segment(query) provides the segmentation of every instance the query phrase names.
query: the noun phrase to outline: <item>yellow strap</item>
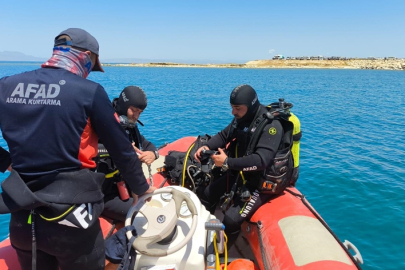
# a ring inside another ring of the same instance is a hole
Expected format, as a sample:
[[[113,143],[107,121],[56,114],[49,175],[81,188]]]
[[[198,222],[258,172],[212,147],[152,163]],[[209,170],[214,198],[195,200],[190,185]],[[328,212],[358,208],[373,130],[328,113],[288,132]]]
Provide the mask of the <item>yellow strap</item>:
[[[216,233],[215,231],[213,236],[214,244],[214,248],[216,256],[216,270],[222,270],[220,264],[219,255],[217,248],[216,237]],[[226,235],[224,231],[224,239],[225,237],[224,246],[224,254],[225,252],[224,259],[224,268],[223,270],[227,270],[227,240],[228,240]]]
[[[243,182],[243,184],[246,184],[246,180],[241,170],[240,172]]]
[[[243,184],[246,184],[246,180],[244,176],[242,171],[240,171],[240,174],[242,178],[243,182]],[[238,144],[236,144],[235,153],[235,157],[237,158],[238,157],[237,152],[238,154]]]
[[[40,214],[39,214],[41,218],[42,218],[47,221],[53,221],[61,218],[68,214],[69,212],[73,210],[73,208],[77,205],[72,205],[69,209],[59,216],[52,218],[47,218],[45,217]]]
[[[115,176],[118,172],[119,174],[119,170],[117,170],[113,172],[105,175],[105,178],[110,178],[114,177],[114,174]]]
[[[248,202],[245,202],[244,206],[242,208],[239,213],[242,214],[244,210],[246,205],[247,205]]]
[[[185,174],[186,170],[187,162],[188,157],[191,150],[195,144],[194,142],[189,148],[184,159],[183,173],[182,176],[182,187],[184,187],[185,178]]]
[[[225,255],[224,258],[224,270],[227,270],[227,243],[228,239],[224,231],[224,239],[225,237],[224,246]]]
[[[221,270],[219,262],[219,254],[217,249],[216,236],[216,232],[214,232],[213,237],[214,243],[214,247],[216,259],[215,266],[216,264],[216,268],[214,269],[218,270]]]

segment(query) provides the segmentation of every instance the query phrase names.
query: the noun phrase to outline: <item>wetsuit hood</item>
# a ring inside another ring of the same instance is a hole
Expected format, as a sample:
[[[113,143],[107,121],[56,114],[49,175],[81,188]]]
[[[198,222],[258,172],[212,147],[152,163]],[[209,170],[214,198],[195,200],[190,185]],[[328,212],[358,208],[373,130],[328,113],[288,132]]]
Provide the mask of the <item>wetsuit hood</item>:
[[[118,99],[114,100],[113,104],[115,109],[119,115],[127,115],[128,107],[133,106],[142,110],[146,109],[147,103],[147,98],[145,92],[140,87],[136,86],[127,86],[129,87],[125,87],[118,98]]]
[[[256,92],[250,85],[244,84],[245,85],[240,85],[233,89],[230,96],[230,103],[233,105],[246,105],[248,109],[246,113],[242,118],[236,120],[239,123],[252,121],[260,105]]]

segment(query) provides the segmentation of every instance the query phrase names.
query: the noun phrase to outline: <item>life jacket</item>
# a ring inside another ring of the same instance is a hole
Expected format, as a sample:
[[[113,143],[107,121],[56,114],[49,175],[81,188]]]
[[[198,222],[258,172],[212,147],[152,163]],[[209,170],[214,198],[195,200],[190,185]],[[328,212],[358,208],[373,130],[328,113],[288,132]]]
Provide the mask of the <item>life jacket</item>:
[[[252,183],[260,192],[270,194],[280,194],[287,187],[291,185],[294,186],[298,178],[299,172],[299,155],[300,139],[302,134],[300,128],[300,121],[290,110],[294,104],[284,102],[284,99],[279,99],[279,102],[272,103],[266,106],[268,113],[256,115],[249,128],[250,132],[250,138],[244,155],[249,155],[254,152],[263,130],[265,126],[274,120],[278,120],[281,124],[284,130],[284,135],[275,156],[273,163],[265,169],[259,180]],[[232,135],[236,126],[232,123],[229,134]],[[243,173],[241,173],[244,184],[245,181]]]

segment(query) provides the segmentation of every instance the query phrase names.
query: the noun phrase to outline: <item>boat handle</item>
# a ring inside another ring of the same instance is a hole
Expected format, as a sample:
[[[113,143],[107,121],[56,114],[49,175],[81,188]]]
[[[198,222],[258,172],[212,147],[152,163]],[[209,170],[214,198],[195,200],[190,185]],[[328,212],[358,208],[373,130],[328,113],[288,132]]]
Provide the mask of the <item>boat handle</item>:
[[[345,240],[344,243],[343,243],[346,248],[346,249],[351,250],[356,254],[354,255],[353,256],[353,257],[358,263],[363,264],[363,260],[362,256],[360,252],[355,245],[350,242],[351,241]]]

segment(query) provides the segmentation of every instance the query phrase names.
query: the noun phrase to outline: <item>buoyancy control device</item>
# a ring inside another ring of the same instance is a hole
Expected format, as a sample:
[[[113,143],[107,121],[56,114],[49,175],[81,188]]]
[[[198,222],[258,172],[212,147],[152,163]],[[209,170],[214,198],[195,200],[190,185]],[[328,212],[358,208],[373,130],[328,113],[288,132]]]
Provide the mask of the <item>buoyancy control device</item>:
[[[267,106],[268,111],[266,114],[259,116],[256,120],[257,125],[252,128],[254,131],[247,149],[247,154],[252,153],[259,139],[261,133],[266,124],[267,124],[274,120],[279,120],[283,127],[284,131],[284,136],[275,157],[272,165],[266,169],[264,174],[258,186],[258,190],[264,193],[273,194],[280,194],[286,187],[295,185],[299,175],[299,153],[300,141],[302,133],[300,129],[300,122],[297,116],[290,111],[294,104],[285,102],[283,98],[279,98],[279,102],[272,103]]]
[[[279,118],[283,121],[287,121],[292,123],[293,127],[292,132],[292,139],[293,143],[291,149],[292,156],[294,161],[290,181],[290,185],[294,185],[298,179],[299,173],[299,160],[300,142],[302,135],[301,126],[299,118],[289,110],[293,107],[293,104],[285,102],[284,99],[280,98],[278,103],[273,103],[268,106],[270,112],[274,111],[279,114]]]

